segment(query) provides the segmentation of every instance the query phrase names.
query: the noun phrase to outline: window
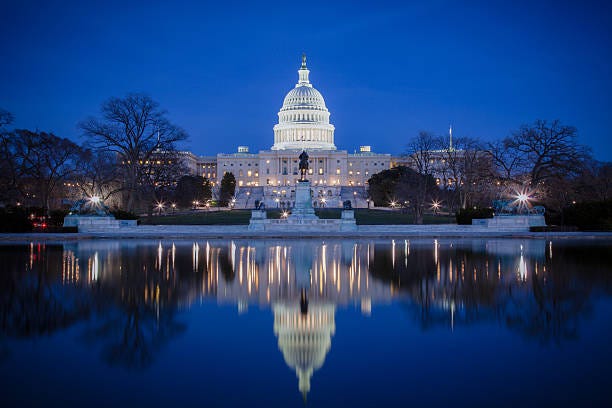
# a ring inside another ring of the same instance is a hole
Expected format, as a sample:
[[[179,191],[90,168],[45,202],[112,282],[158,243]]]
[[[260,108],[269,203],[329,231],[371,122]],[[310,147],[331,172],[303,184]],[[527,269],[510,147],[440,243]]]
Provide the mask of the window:
[[[319,168],[318,173],[320,175],[324,174],[323,173],[323,168]]]
[[[250,177],[252,176],[252,171],[250,170],[247,171],[247,176]]]

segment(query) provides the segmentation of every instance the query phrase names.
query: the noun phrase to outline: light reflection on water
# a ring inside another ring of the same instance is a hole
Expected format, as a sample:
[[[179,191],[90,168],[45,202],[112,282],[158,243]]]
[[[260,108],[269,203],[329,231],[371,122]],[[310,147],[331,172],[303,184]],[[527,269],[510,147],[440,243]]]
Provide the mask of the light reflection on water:
[[[399,304],[412,321],[423,330],[443,328],[450,332],[476,324],[496,323],[504,330],[546,346],[578,340],[582,320],[588,319],[595,298],[610,298],[612,267],[607,259],[610,243],[602,241],[585,244],[536,240],[418,240],[397,239],[384,241],[371,240],[287,241],[243,240],[221,241],[80,241],[61,244],[32,243],[26,246],[0,246],[0,255],[5,269],[0,284],[2,319],[0,343],[13,339],[36,338],[88,321],[82,336],[86,343],[100,345],[102,360],[111,365],[146,370],[165,347],[197,322],[185,323],[175,317],[211,300],[222,306],[234,306],[238,314],[248,314],[250,308],[271,310],[274,325],[260,330],[272,330],[285,363],[296,374],[298,390],[305,399],[312,388],[311,380],[324,365],[336,334],[336,314],[338,309],[356,310],[366,318],[376,318],[376,309],[391,304]]]

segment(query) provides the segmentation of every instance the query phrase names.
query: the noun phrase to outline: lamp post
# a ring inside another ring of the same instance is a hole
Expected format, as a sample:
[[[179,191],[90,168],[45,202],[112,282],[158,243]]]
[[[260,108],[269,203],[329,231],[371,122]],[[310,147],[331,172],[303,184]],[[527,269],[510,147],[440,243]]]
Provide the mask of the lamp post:
[[[156,206],[156,207],[158,210],[158,215],[160,215],[161,216],[163,208],[164,208],[164,204],[162,202],[158,202]]]
[[[174,214],[176,207],[176,203],[172,203],[171,206],[172,210],[172,214]]]

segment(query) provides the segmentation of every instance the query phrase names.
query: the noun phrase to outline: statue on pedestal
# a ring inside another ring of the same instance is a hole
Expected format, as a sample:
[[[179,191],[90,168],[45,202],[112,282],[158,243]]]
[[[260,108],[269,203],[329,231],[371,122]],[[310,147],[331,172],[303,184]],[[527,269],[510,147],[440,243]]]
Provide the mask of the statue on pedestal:
[[[308,159],[310,158],[305,150],[299,155],[300,163],[299,161],[299,165],[300,175],[301,173],[300,181],[306,181],[306,176],[309,166]]]

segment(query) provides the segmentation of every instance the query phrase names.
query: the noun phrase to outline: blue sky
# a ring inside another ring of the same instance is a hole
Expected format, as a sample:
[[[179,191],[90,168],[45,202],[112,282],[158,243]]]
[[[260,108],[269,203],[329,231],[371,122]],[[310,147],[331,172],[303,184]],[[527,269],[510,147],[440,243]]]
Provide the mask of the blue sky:
[[[98,113],[102,101],[131,92],[145,92],[159,102],[173,121],[188,131],[191,140],[184,146],[199,155],[235,151],[238,145],[249,145],[252,151],[269,148],[273,141],[272,129],[285,94],[295,85],[302,52],[307,53],[311,80],[324,96],[336,129],[336,146],[351,151],[366,143],[378,152],[403,153],[407,140],[421,130],[445,133],[452,122],[455,134],[491,140],[507,136],[515,128],[538,119],[557,119],[578,128],[581,142],[592,147],[597,159],[612,160],[610,136],[612,107],[612,7],[607,2],[523,1],[331,2],[194,2],[37,1],[6,1],[0,14],[0,107],[16,115],[15,127],[41,129],[81,141],[77,122]]]

